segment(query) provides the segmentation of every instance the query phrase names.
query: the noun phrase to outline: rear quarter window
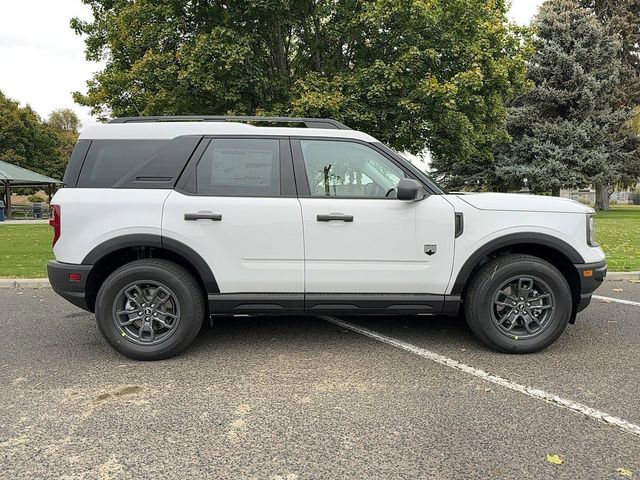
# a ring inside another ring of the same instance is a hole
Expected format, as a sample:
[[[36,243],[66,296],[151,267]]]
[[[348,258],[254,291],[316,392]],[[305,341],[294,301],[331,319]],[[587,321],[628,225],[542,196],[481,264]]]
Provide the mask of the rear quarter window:
[[[81,188],[110,188],[122,178],[147,161],[160,149],[167,144],[169,140],[93,140],[87,154],[79,176],[77,186]]]
[[[65,171],[63,179],[63,183],[65,187],[77,187],[78,178],[88,150],[91,144],[91,140],[79,140],[75,145]]]

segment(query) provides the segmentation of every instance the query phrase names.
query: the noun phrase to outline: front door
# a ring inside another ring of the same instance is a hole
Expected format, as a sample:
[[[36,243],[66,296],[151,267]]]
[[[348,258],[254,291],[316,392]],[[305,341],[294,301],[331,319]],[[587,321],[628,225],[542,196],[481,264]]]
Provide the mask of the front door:
[[[307,296],[331,294],[444,294],[452,270],[455,230],[455,219],[453,206],[440,195],[432,195],[421,201],[400,201],[395,198],[396,187],[400,178],[411,175],[399,165],[366,143],[338,140],[294,139],[294,151],[298,157],[296,175],[299,191],[309,189],[300,198],[304,225],[305,279]],[[301,180],[306,182],[303,189],[299,188]]]

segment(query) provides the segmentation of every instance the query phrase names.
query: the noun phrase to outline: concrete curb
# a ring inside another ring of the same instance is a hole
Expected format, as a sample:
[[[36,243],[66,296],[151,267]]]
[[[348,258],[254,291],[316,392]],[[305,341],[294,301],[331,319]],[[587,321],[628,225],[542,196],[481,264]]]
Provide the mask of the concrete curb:
[[[606,279],[609,280],[620,281],[624,280],[629,281],[633,280],[636,281],[640,281],[640,271],[635,272],[608,272]]]
[[[0,278],[0,289],[22,288],[23,289],[36,289],[51,288],[48,278],[32,279],[6,279]],[[612,281],[640,281],[640,271],[636,272],[608,272],[606,279]]]
[[[40,279],[0,279],[0,289],[20,288],[25,289],[38,289],[51,288],[48,278],[42,278]]]

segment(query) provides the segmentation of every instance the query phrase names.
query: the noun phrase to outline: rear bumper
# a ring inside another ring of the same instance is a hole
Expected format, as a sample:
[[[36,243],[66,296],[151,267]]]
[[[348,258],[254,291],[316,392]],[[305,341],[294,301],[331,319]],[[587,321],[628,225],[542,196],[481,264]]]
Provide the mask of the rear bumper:
[[[607,274],[607,265],[605,260],[597,263],[587,264],[581,264],[575,265],[579,275],[581,287],[580,292],[580,298],[577,305],[577,311],[579,312],[585,309],[590,304],[593,293],[596,289],[600,287],[605,279]]]
[[[86,311],[92,311],[88,305],[86,299],[86,286],[90,271],[94,267],[91,265],[84,265],[68,264],[55,261],[48,262],[48,277],[53,290],[59,295],[74,305]],[[69,274],[79,274],[79,280],[70,280]]]

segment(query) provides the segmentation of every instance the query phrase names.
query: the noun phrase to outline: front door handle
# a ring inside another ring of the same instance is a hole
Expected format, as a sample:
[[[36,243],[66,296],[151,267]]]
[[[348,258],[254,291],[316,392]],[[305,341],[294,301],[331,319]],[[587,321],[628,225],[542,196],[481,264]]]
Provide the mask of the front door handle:
[[[216,221],[222,221],[222,214],[216,214],[209,212],[199,212],[197,213],[184,213],[184,220],[187,221],[207,220]]]
[[[322,222],[338,221],[349,222],[355,221],[353,215],[337,214],[317,214],[317,221]]]

